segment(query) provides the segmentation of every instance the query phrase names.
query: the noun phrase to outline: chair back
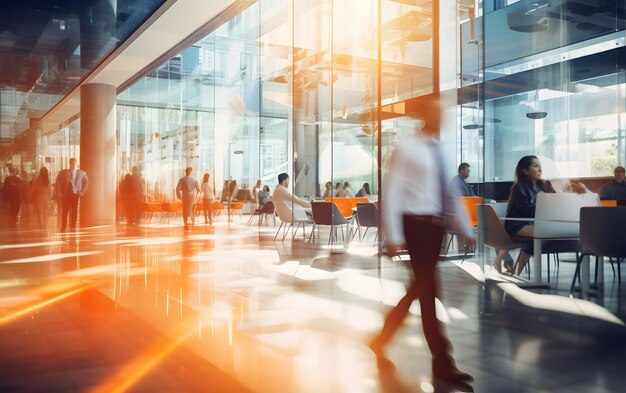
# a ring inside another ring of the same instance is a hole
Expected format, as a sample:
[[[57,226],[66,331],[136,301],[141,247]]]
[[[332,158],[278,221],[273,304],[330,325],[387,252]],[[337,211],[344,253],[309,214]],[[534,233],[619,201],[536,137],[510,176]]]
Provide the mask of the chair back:
[[[602,207],[616,207],[618,206],[617,201],[618,200],[601,200],[600,202]]]
[[[478,227],[481,232],[482,230],[482,238],[485,245],[489,247],[501,250],[509,250],[518,248],[522,245],[511,240],[504,228],[503,223],[498,216],[492,204],[476,204]]]
[[[626,218],[626,207],[620,207],[610,208],[602,207],[583,207],[580,212],[580,241],[581,251],[586,254],[608,257],[626,257],[626,243],[624,240],[623,229]]]
[[[461,197],[461,202],[465,209],[468,215],[469,223],[472,227],[476,227],[478,224],[477,216],[476,205],[483,203],[483,197]]]
[[[275,209],[274,203],[271,201],[267,201],[269,202],[265,203],[259,212],[261,214],[270,214],[274,213]]]
[[[506,213],[508,206],[508,202],[495,202],[497,203],[492,203],[490,204],[494,209],[499,218],[506,217]]]
[[[378,210],[373,203],[358,203],[356,207],[357,209],[357,215],[359,226],[368,227],[378,227]]]
[[[358,206],[358,204],[366,203],[370,203],[370,201],[368,198],[364,197],[351,197],[350,200],[353,208]]]
[[[326,198],[324,201],[334,203],[338,209],[345,218],[350,218],[352,215],[352,207],[353,209],[351,198],[343,197],[335,197],[331,198]]]
[[[580,231],[580,211],[582,207],[591,207],[600,206],[599,195],[592,193],[581,194],[565,193],[539,193],[537,196],[535,217],[534,234],[534,238],[578,238]],[[570,222],[557,222],[559,221],[572,221]]]
[[[316,202],[312,204],[312,209],[313,219],[316,225],[343,225],[349,223],[344,216],[339,210],[336,204],[331,202]]]

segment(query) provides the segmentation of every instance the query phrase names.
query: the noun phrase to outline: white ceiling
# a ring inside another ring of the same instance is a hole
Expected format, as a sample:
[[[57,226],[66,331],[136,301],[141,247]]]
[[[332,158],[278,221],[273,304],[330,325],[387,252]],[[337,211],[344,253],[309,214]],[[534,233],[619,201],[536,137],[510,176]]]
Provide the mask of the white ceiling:
[[[113,85],[117,88],[155,60],[216,16],[236,0],[169,0],[161,7],[127,40],[88,76],[81,84],[92,83],[101,83]],[[80,109],[80,86],[78,86],[45,115],[42,120],[42,132],[47,133],[57,129],[62,122],[79,113]]]

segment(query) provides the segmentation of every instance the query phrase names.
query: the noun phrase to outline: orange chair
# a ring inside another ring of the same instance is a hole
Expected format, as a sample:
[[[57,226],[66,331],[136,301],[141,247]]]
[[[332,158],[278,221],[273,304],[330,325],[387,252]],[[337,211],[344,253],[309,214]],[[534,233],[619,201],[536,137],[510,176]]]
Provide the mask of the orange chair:
[[[366,204],[371,202],[367,199],[369,198],[361,197],[354,197],[350,199],[353,208],[356,208],[359,203],[364,203]]]
[[[353,214],[352,208],[357,206],[352,206],[351,198],[341,197],[337,198],[326,198],[325,201],[328,202],[334,202],[337,207],[342,214],[346,219],[350,219]]]
[[[617,207],[617,200],[601,200],[601,206],[604,207]]]
[[[477,212],[476,205],[483,204],[483,197],[461,197],[461,202],[465,209],[468,215],[470,224],[473,227],[477,227],[478,223]]]
[[[242,202],[236,201],[231,203],[230,205],[231,215],[234,213],[238,214],[240,217],[242,216],[243,204]]]
[[[475,228],[478,226],[478,220],[476,204],[477,205],[483,204],[484,198],[482,197],[460,197],[460,201],[464,208],[468,216],[470,225]],[[445,252],[447,254],[451,245],[454,235],[450,235],[450,238],[447,245]],[[462,264],[470,250],[466,248],[463,258],[461,262]]]
[[[213,215],[214,217],[219,216],[220,216],[223,211],[224,211],[225,207],[222,203],[219,202],[219,200],[216,200],[212,202],[212,207]]]

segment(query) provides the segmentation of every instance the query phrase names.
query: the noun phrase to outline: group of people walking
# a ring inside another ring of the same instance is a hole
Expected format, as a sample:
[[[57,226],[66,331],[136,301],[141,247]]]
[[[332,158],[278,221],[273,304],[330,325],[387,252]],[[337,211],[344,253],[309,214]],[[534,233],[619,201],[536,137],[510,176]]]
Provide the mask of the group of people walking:
[[[19,174],[17,168],[11,168],[2,185],[1,192],[4,203],[7,223],[8,227],[16,227],[20,220],[24,221],[29,217],[32,209],[39,229],[46,229],[53,207],[52,201],[56,202],[61,232],[69,228],[75,231],[77,219],[79,198],[88,190],[88,178],[86,172],[78,168],[75,157],[69,160],[69,168],[61,170],[57,175],[54,186],[51,182],[49,171],[43,166],[30,182],[25,171]]]

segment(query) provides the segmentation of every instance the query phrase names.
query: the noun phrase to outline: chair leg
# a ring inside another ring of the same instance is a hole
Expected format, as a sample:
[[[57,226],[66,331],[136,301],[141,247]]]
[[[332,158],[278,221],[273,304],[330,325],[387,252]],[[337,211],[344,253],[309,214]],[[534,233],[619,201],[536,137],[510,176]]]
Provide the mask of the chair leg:
[[[599,263],[599,258],[600,257],[596,256],[595,263],[595,270],[594,279],[594,283],[597,284]]]
[[[616,273],[615,270],[614,263],[612,258],[613,257],[609,258],[609,259],[612,269],[614,277]]]
[[[445,255],[447,255],[449,251],[449,249],[453,240],[454,236],[455,235],[449,234],[450,238],[447,244],[445,251]]]
[[[298,222],[298,223],[295,229],[292,234],[292,240],[295,239],[295,235],[296,236],[301,224],[301,223]]]
[[[342,239],[345,243],[345,235],[344,226],[341,226],[342,238]]]
[[[293,225],[292,224],[291,222],[289,225],[290,226],[285,226],[285,230],[283,236],[282,241],[283,243],[288,234],[289,229],[291,229]]]
[[[282,227],[283,227],[284,222],[281,221],[281,223],[278,229],[274,238],[274,241],[276,241],[277,237],[280,232]]]
[[[315,230],[316,224],[313,224],[313,227],[311,233],[309,237],[308,242],[311,243],[312,239],[316,238],[315,237]]]
[[[618,283],[621,284],[621,264],[622,258],[617,258],[617,263],[618,279]]]
[[[576,267],[574,275],[570,289],[570,295],[572,294],[574,289],[577,277],[580,273],[580,266],[583,256],[582,254],[578,255],[577,254],[576,263]]]
[[[547,257],[547,276],[548,284],[550,281],[550,254],[548,254]]]

